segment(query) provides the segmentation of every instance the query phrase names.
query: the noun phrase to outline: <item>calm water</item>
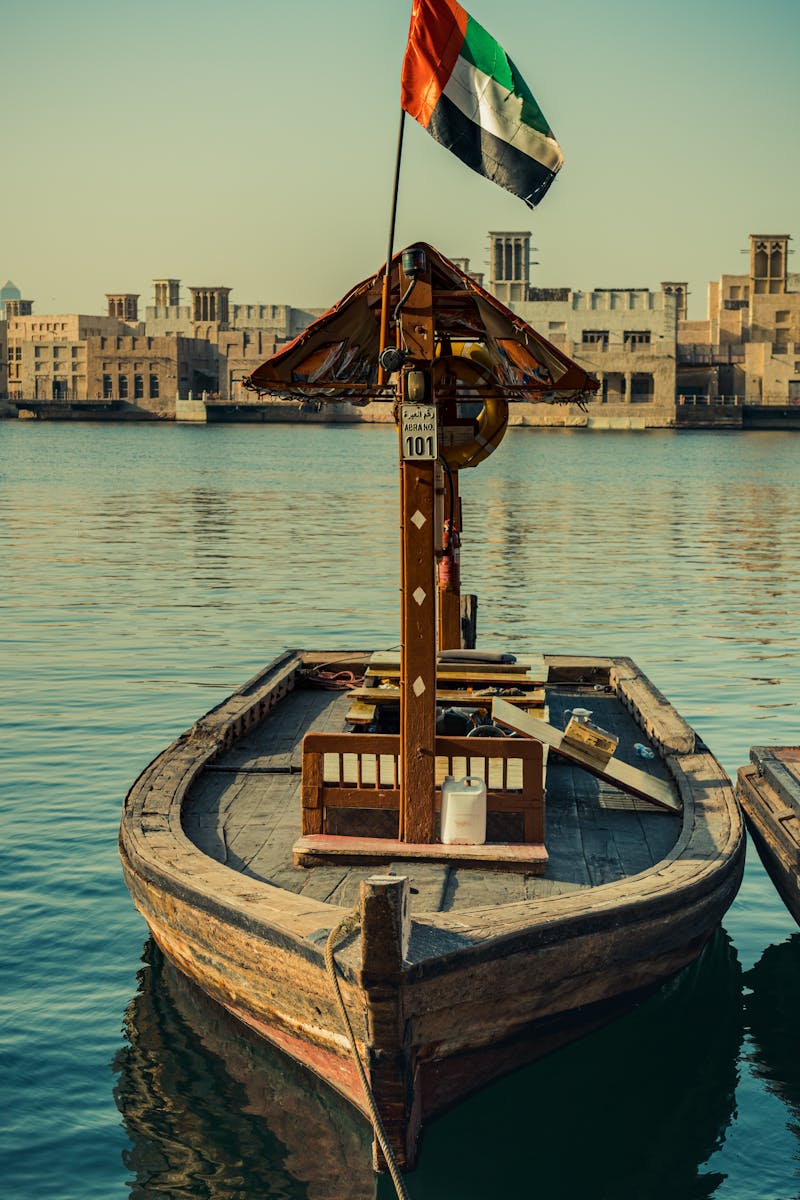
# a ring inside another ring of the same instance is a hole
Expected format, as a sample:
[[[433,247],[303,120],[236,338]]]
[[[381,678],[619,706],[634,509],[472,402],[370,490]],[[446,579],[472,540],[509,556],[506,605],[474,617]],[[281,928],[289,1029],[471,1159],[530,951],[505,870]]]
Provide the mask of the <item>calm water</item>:
[[[298,1197],[333,1200],[374,1194],[363,1127],[306,1076],[242,1035],[165,971],[122,884],[115,846],[121,798],[139,770],[172,738],[285,646],[380,647],[398,643],[395,437],[389,428],[133,427],[2,422],[0,426],[0,677],[4,904],[0,1175],[8,1199]],[[465,478],[465,586],[480,595],[479,634],[483,646],[631,654],[704,737],[730,773],[747,761],[750,744],[800,742],[800,437],[780,434],[609,433],[515,430],[489,462]],[[741,894],[701,963],[630,1017],[474,1098],[429,1128],[410,1195],[441,1200],[529,1194],[544,1198],[783,1200],[800,1196],[800,937],[751,851]]]

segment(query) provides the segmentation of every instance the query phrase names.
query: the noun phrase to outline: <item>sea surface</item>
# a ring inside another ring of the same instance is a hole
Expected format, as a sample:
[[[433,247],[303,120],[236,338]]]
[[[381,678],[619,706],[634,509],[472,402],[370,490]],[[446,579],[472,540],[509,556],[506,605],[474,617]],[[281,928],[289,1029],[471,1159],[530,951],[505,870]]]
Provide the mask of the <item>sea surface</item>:
[[[399,641],[396,436],[380,427],[118,425],[0,422],[0,760],[3,923],[0,1052],[0,1189],[5,1200],[345,1198],[394,1195],[390,1182],[371,1178],[368,1137],[359,1119],[306,1075],[240,1031],[166,970],[124,888],[115,845],[122,798],[137,774],[173,738],[285,647],[392,647]],[[630,654],[698,731],[732,775],[753,744],[800,742],[800,435],[779,433],[605,432],[513,429],[492,459],[464,475],[464,588],[479,594],[479,642],[494,649]],[[480,1093],[430,1126],[408,1188],[414,1200],[517,1196],[564,1200],[787,1200],[800,1196],[800,937],[750,846],[743,888],[702,961],[625,1019]]]

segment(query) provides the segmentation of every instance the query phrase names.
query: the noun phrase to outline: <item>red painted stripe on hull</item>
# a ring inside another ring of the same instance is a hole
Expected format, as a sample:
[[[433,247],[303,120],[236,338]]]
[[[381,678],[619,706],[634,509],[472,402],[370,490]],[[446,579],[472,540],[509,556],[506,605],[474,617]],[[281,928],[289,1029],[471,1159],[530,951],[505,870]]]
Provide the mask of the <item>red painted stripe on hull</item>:
[[[311,1043],[278,1027],[262,1021],[236,1006],[225,1004],[224,1006],[231,1014],[266,1040],[321,1078],[365,1115],[369,1116],[366,1098],[357,1068],[352,1058],[344,1059],[320,1046]]]

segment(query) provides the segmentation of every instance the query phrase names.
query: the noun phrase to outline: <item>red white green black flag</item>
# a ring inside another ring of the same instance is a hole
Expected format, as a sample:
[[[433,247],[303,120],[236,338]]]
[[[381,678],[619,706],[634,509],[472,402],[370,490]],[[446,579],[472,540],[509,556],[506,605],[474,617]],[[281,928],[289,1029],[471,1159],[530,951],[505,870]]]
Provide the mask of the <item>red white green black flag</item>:
[[[401,104],[432,136],[474,170],[523,199],[532,208],[542,199],[563,162],[563,154],[533,95],[502,47],[454,0],[413,0],[409,38],[402,69]]]

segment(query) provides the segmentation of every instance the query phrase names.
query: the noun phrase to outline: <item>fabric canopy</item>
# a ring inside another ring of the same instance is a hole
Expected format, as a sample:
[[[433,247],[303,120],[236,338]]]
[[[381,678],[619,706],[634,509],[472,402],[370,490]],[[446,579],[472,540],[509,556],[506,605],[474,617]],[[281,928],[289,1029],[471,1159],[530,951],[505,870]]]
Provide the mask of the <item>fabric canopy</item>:
[[[509,310],[448,259],[424,242],[408,248],[424,251],[432,270],[435,335],[440,352],[448,353],[452,343],[480,344],[485,348],[480,361],[488,364],[491,391],[509,399],[551,402],[581,401],[597,390],[598,381]],[[346,296],[247,377],[243,386],[255,391],[303,400],[331,401],[345,399],[364,403],[373,398],[388,398],[396,395],[393,381],[379,382],[381,288],[384,268],[352,289]],[[400,263],[401,251],[392,260],[390,312],[400,301]]]

